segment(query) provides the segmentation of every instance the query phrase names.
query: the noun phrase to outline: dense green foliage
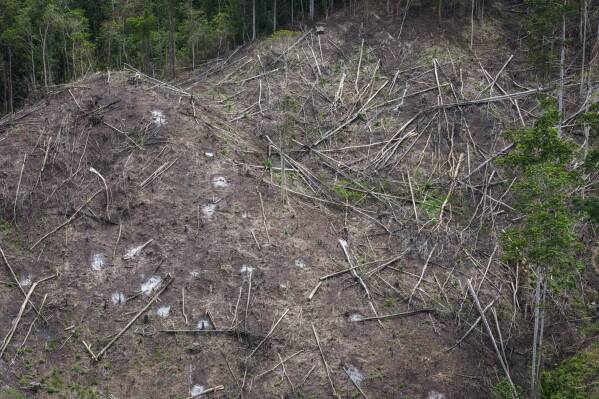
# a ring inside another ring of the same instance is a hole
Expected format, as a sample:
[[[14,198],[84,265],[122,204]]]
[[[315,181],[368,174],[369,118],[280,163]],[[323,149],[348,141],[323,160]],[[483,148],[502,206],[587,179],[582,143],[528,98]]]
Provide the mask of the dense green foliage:
[[[599,345],[595,344],[589,350],[578,353],[553,370],[543,372],[541,379],[541,392],[542,398],[551,399],[578,399],[599,398],[599,386],[597,382],[599,381]]]
[[[584,214],[594,224],[599,218],[599,198],[593,185],[588,186],[584,197],[577,193],[585,180],[585,175],[595,174],[597,170],[597,151],[592,139],[587,143],[590,147],[582,163],[575,161],[578,156],[575,145],[558,135],[559,113],[551,103],[545,102],[543,114],[532,127],[509,132],[508,137],[516,145],[511,153],[503,157],[501,162],[518,174],[518,181],[513,187],[515,209],[519,214],[515,225],[505,230],[501,240],[506,261],[522,265],[525,271],[531,271],[529,281],[532,286],[540,277],[546,287],[555,292],[575,289],[575,276],[580,275],[582,263],[577,261],[577,253],[580,246],[580,233],[574,227]],[[570,358],[555,370],[541,372],[540,397],[550,399],[599,397],[596,384],[599,373],[597,346]],[[589,137],[596,136],[599,117],[594,106],[579,119],[589,128]],[[544,311],[545,302],[540,296],[540,288],[537,284],[535,304],[537,316]]]
[[[315,18],[331,11],[334,3],[330,0],[231,0],[227,1],[175,0],[128,1],[110,0],[95,1],[83,0],[0,0],[0,88],[4,91],[0,97],[0,113],[10,112],[19,107],[28,94],[46,90],[49,86],[75,79],[90,71],[119,68],[128,63],[152,75],[171,78],[182,68],[194,68],[203,61],[218,55],[261,34],[270,34],[278,29],[303,22],[310,23],[310,4],[313,4]]]
[[[369,1],[363,0],[205,0],[103,0],[99,1],[79,0],[0,0],[0,114],[15,111],[29,94],[47,90],[49,86],[73,80],[90,71],[122,67],[126,62],[154,76],[173,78],[182,68],[194,68],[202,62],[225,52],[262,34],[270,34],[281,28],[310,24],[317,18],[328,15],[335,8],[351,9],[356,16],[369,14]],[[530,57],[545,75],[554,68],[559,39],[556,29],[563,15],[568,15],[568,36],[577,36],[576,13],[580,14],[582,0],[564,2],[559,0],[524,0],[516,5],[522,8],[521,31],[528,45]],[[485,14],[501,8],[499,1],[433,0],[422,0],[417,2],[408,2],[413,13],[418,14],[427,10],[444,18],[451,18],[464,27],[462,19],[472,16],[482,21]],[[401,5],[387,0],[386,11],[400,20]]]
[[[589,134],[588,150],[581,168],[584,173],[590,175],[599,171],[599,143],[597,139],[599,138],[599,103],[595,103],[590,107],[588,111],[583,114],[577,119],[587,127]],[[578,210],[583,212],[592,223],[599,223],[599,187],[595,182],[587,187],[593,195],[587,195],[583,197],[575,197],[573,201]]]
[[[570,279],[572,268],[575,264],[576,237],[573,233],[574,212],[570,203],[570,193],[577,181],[577,173],[568,168],[574,157],[574,149],[567,141],[559,137],[555,127],[559,118],[557,111],[553,106],[545,103],[545,112],[536,122],[533,127],[510,132],[508,136],[515,144],[515,149],[501,160],[504,164],[513,168],[521,174],[513,188],[516,209],[520,214],[519,222],[514,226],[506,230],[502,238],[505,257],[512,262],[519,262],[527,266],[543,269],[548,275],[551,282],[561,285]]]
[[[557,42],[556,27],[560,26],[562,15],[564,11],[564,2],[560,0],[525,0],[528,7],[528,14],[526,26],[528,31],[527,42],[530,50],[529,53],[531,60],[544,76],[551,72],[552,62],[556,59],[559,47]]]

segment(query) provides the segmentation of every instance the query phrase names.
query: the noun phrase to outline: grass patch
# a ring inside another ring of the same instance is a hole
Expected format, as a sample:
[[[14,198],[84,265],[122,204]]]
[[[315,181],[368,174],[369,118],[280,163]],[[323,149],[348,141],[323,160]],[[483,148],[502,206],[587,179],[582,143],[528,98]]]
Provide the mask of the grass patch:
[[[592,347],[585,351],[579,353],[568,359],[556,368],[550,371],[544,371],[541,376],[540,383],[541,398],[546,399],[578,399],[599,398],[599,344],[595,343]]]
[[[56,368],[53,368],[50,374],[42,379],[42,382],[47,385],[47,394],[56,394],[61,392],[64,387],[64,383],[62,379],[60,371]]]
[[[26,397],[21,393],[14,388],[8,388],[2,390],[2,395],[8,399],[26,399]]]
[[[273,170],[272,172],[273,180],[276,184],[281,185],[283,184],[283,172],[279,170]],[[288,184],[292,184],[295,180],[296,176],[296,172],[294,171],[290,171],[285,168],[286,169],[285,174],[286,172],[286,183]]]
[[[263,161],[263,165],[265,169],[270,171],[271,170],[273,165],[272,160],[268,159],[267,159]]]
[[[84,387],[77,383],[69,384],[69,388],[74,395],[74,397],[78,399],[100,399],[100,395],[95,387],[92,388]]]
[[[383,308],[393,308],[396,306],[396,302],[395,299],[391,298],[389,298],[382,304]]]
[[[12,230],[12,226],[7,221],[2,218],[0,218],[0,234],[5,235],[9,234]]]
[[[363,198],[363,194],[359,192],[354,190],[348,186],[349,182],[345,179],[341,179],[334,185],[334,191],[339,197],[341,199],[345,202],[358,202]]]
[[[423,214],[431,221],[436,222],[439,215],[441,211],[441,207],[443,203],[443,200],[434,195],[430,194],[426,194],[420,206]]]
[[[512,390],[509,382],[506,377],[501,377],[497,383],[492,386],[491,390],[492,398],[495,399],[513,399]],[[522,391],[520,387],[516,385],[516,389],[517,393],[516,399],[523,399],[524,397]]]
[[[0,238],[11,244],[16,248],[22,248],[23,244],[18,230],[13,227],[8,221],[1,217],[0,218]]]
[[[297,99],[296,98],[289,95],[285,95],[282,100],[280,104],[280,106],[281,110],[296,113],[300,110],[301,105]]]
[[[265,40],[269,41],[273,41],[282,39],[287,38],[291,38],[299,36],[302,33],[298,31],[294,31],[283,29],[276,31],[272,34]]]

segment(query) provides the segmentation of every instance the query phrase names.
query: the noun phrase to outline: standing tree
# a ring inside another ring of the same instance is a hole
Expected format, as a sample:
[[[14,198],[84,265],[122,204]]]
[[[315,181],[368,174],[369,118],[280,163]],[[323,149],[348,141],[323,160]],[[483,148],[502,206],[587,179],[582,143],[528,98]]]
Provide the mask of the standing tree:
[[[252,40],[253,42],[256,38],[256,0],[252,0]]]
[[[507,135],[515,144],[514,150],[501,161],[506,165],[521,173],[519,180],[514,186],[515,203],[519,216],[517,226],[505,230],[502,239],[505,258],[513,264],[517,263],[520,269],[527,273],[530,285],[535,287],[533,296],[534,316],[531,380],[532,397],[536,398],[540,365],[544,323],[545,294],[548,289],[559,289],[571,282],[575,266],[574,257],[576,246],[576,240],[572,231],[574,220],[573,212],[570,206],[570,192],[576,182],[576,174],[567,168],[573,159],[573,147],[559,136],[556,127],[559,120],[559,114],[556,108],[546,103],[544,114],[531,128],[511,132]]]
[[[170,74],[172,78],[176,78],[176,44],[175,39],[176,23],[175,19],[176,9],[176,0],[168,0],[168,7],[167,5],[168,13],[169,26],[168,35],[168,44],[169,60]]]

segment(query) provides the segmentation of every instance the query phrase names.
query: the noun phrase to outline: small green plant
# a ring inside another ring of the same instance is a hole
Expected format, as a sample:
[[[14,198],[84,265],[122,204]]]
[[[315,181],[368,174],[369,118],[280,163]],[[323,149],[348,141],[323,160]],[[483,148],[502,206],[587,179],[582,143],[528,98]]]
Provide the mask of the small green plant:
[[[64,387],[64,383],[62,379],[60,371],[56,368],[53,368],[49,376],[48,376],[43,379],[47,386],[47,394],[55,394],[60,392]]]
[[[142,132],[137,131],[134,129],[130,129],[129,132],[128,137],[133,137],[133,141],[140,147],[144,146],[146,141],[146,137],[144,133]]]
[[[77,383],[73,383],[69,385],[69,389],[75,394],[75,398],[80,399],[100,399],[100,395],[95,387],[90,388],[84,387]]]
[[[1,234],[5,235],[10,233],[12,229],[11,225],[7,221],[2,218],[0,218],[0,234]]]
[[[45,350],[48,352],[53,352],[56,348],[57,342],[55,338],[51,338],[46,342],[45,346]]]
[[[420,206],[421,209],[426,217],[431,221],[435,222],[439,216],[443,202],[441,199],[432,194],[427,193],[424,198]]]
[[[263,161],[263,165],[265,169],[270,171],[271,170],[273,165],[272,160],[268,159],[267,159]]]
[[[384,302],[382,306],[385,308],[392,308],[396,306],[396,302],[395,299],[391,298],[389,298]]]
[[[492,397],[494,399],[524,399],[522,388],[518,386],[515,387],[517,392],[514,398],[514,396],[510,384],[506,377],[501,377],[497,383],[491,387],[491,391]]]
[[[22,346],[24,347],[20,347],[17,351],[17,354],[20,355],[30,354],[32,353],[32,349],[31,348],[27,346]]]
[[[384,380],[385,376],[385,375],[382,368],[381,367],[377,367],[376,370],[368,374],[368,378],[372,380]]]
[[[80,374],[84,374],[88,371],[87,370],[81,363],[77,362],[72,366],[71,370],[75,373]]]
[[[367,120],[366,115],[362,113],[358,113],[356,116],[355,121],[360,122],[366,122]]]
[[[3,239],[8,243],[9,242],[16,248],[21,248],[23,245],[20,235],[17,229],[14,229],[12,225],[6,220],[0,217],[0,240]]]
[[[283,174],[281,171],[277,170],[273,170],[272,174],[274,182],[279,185],[283,185]],[[287,184],[291,183],[295,180],[296,174],[296,172],[286,170],[286,176],[285,176]]]
[[[171,353],[167,350],[165,350],[159,346],[156,346],[154,350],[153,357],[157,362],[164,362],[170,360],[171,356]]]
[[[359,192],[354,190],[348,186],[349,182],[345,179],[341,179],[335,184],[334,189],[335,193],[345,202],[359,202],[363,198],[363,194]]]
[[[285,95],[282,100],[281,103],[281,109],[287,111],[293,112],[295,113],[299,111],[300,107],[300,105],[296,98],[293,97],[288,95]]]

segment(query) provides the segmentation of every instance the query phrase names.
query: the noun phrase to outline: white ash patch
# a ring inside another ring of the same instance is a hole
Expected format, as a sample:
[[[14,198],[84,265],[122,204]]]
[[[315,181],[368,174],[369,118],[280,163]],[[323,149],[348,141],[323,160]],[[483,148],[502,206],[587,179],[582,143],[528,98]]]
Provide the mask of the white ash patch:
[[[210,320],[207,318],[203,318],[198,321],[197,328],[199,330],[210,330],[214,329],[214,327]]]
[[[229,182],[227,180],[224,176],[217,176],[212,179],[212,184],[214,188],[225,188],[229,186]]]
[[[200,277],[200,271],[191,271],[190,274],[191,277],[195,279],[199,279]]]
[[[251,266],[246,265],[242,265],[242,266],[240,269],[240,273],[242,277],[244,280],[249,278],[253,273],[255,270],[255,268]]]
[[[171,306],[162,306],[157,309],[157,314],[159,317],[166,318],[169,316],[170,312]]]
[[[32,283],[32,279],[31,275],[27,274],[25,274],[21,276],[21,279],[19,279],[19,282],[22,287],[27,287],[31,285]]]
[[[207,218],[212,218],[216,212],[216,204],[212,203],[210,203],[203,205],[201,208],[202,214]]]
[[[364,378],[364,375],[356,368],[354,366],[348,365],[345,369],[346,372],[349,377],[353,382],[355,384],[360,387],[362,382]]]
[[[140,255],[146,246],[150,244],[152,240],[150,240],[150,241],[134,247],[130,247],[129,249],[123,257],[124,260],[129,260],[134,258]]]
[[[162,111],[158,110],[153,110],[152,112],[151,110],[153,124],[157,126],[161,126],[166,124],[166,118]]]
[[[355,313],[350,315],[350,321],[355,322],[357,322],[363,319],[363,316],[361,314]]]
[[[190,391],[190,395],[193,396],[191,397],[201,395],[205,390],[204,386],[198,384],[194,384]]]
[[[106,261],[105,263],[106,258],[104,254],[100,253],[93,253],[91,256],[90,262],[90,266],[93,271],[99,271],[103,269],[105,265]]]
[[[126,300],[125,295],[121,292],[114,292],[111,296],[112,303],[115,305],[119,305],[125,302]]]
[[[304,269],[303,268],[307,265],[306,264],[304,260],[305,259],[299,258],[294,261],[294,263],[295,267]]]
[[[144,295],[149,296],[155,288],[157,288],[160,284],[162,280],[163,279],[159,276],[154,275],[156,276],[152,276],[141,285],[141,290]]]
[[[427,399],[446,399],[446,395],[442,393],[435,391],[430,391],[428,394]]]

